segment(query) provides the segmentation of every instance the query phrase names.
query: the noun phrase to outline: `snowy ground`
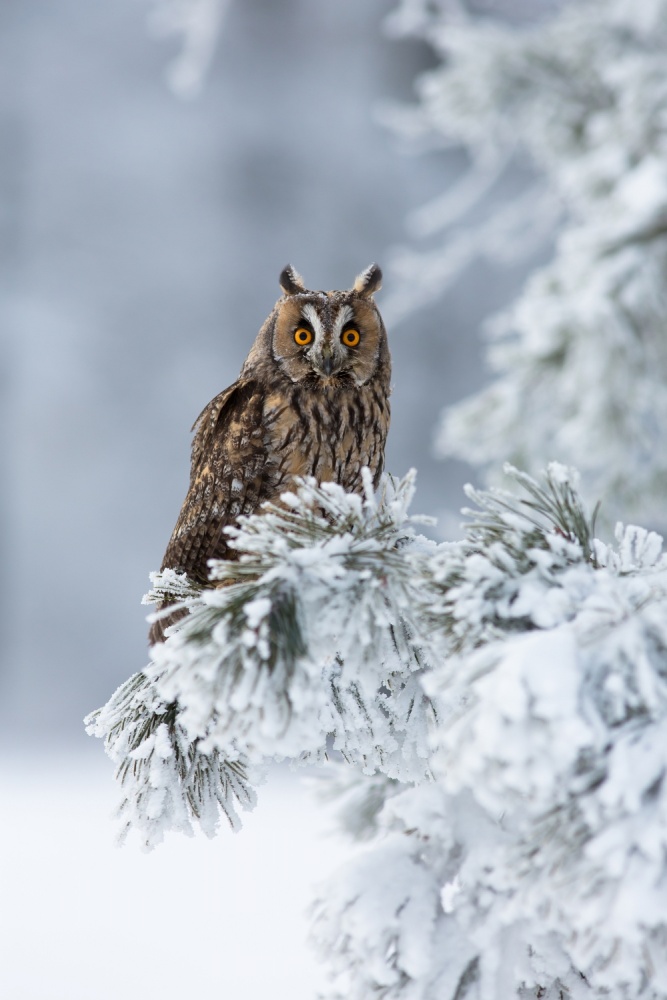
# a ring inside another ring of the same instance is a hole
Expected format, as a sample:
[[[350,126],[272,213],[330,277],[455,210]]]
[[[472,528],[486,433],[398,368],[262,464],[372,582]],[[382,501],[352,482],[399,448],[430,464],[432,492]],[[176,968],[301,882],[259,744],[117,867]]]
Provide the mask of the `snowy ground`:
[[[0,996],[12,1000],[147,1000],[178,1000],[194,996],[256,1000],[312,1000],[322,976],[306,943],[307,920],[304,912],[312,897],[312,888],[344,857],[344,847],[325,834],[330,824],[314,797],[290,772],[277,772],[260,793],[260,803],[237,836],[224,828],[216,839],[173,837],[149,855],[132,842],[120,850],[113,845],[116,790],[111,781],[111,764],[101,755],[93,763],[66,756],[12,768],[5,759],[0,766],[3,819],[0,835]]]

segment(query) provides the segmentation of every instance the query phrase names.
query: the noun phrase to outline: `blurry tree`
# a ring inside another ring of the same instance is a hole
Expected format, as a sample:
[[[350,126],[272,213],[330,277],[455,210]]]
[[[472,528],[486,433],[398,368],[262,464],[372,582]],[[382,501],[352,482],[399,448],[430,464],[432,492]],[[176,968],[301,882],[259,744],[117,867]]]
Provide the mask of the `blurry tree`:
[[[231,0],[149,0],[152,5],[150,27],[158,37],[176,37],[182,47],[169,67],[167,73],[168,82],[175,93],[182,97],[191,97],[199,92],[208,68],[213,57],[221,26]]]
[[[667,1],[583,0],[558,6],[549,18],[547,5],[533,5],[543,16],[537,21],[512,24],[495,16],[475,17],[468,4],[446,0],[403,0],[389,23],[395,34],[416,34],[429,40],[441,58],[441,65],[418,80],[419,102],[415,107],[385,113],[406,135],[464,145],[471,163],[459,184],[415,215],[411,227],[416,236],[429,237],[444,229],[444,238],[428,251],[403,251],[394,262],[403,282],[393,304],[395,312],[407,312],[438,296],[477,254],[506,262],[531,252],[551,234],[557,217],[562,217],[553,260],[534,274],[516,303],[489,325],[488,361],[496,376],[489,387],[445,412],[438,440],[439,453],[498,470],[499,457],[536,472],[551,457],[578,466],[586,496],[603,499],[608,514],[665,523],[664,498],[667,487],[667,392],[667,280]],[[534,171],[515,195],[498,194],[500,180],[523,159]]]

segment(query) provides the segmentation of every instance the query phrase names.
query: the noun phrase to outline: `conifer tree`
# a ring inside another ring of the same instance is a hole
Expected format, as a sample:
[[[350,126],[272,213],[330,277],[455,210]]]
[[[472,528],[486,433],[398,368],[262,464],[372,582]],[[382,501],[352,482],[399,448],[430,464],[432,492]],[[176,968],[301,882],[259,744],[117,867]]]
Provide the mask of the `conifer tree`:
[[[614,546],[599,542],[570,470],[553,463],[541,482],[508,467],[515,492],[469,490],[471,521],[462,542],[435,544],[418,535],[408,509],[414,477],[384,481],[381,497],[349,495],[333,484],[302,483],[298,491],[230,531],[239,560],[211,563],[211,586],[194,586],[177,573],[156,574],[148,599],[159,604],[167,597],[190,611],[153,650],[152,662],[88,719],[89,731],[105,738],[122,786],[121,834],[134,827],[150,847],[169,829],[188,831],[195,822],[212,836],[222,815],[238,828],[238,808],[250,808],[269,761],[288,758],[299,766],[330,760],[343,828],[366,848],[322,893],[314,906],[314,938],[333,971],[331,997],[459,1000],[463,997],[643,997],[660,1000],[667,996],[667,567],[659,535],[619,525]]]
[[[518,300],[488,326],[487,360],[494,376],[489,387],[445,411],[437,445],[441,454],[455,456],[497,475],[499,458],[508,460],[534,474],[552,458],[578,467],[587,498],[603,498],[607,514],[665,525],[664,498],[667,487],[667,406],[666,267],[667,257],[667,1],[583,0],[558,5],[551,15],[518,24],[500,20],[491,5],[486,16],[474,16],[465,2],[403,0],[391,21],[395,33],[418,34],[432,43],[442,62],[419,80],[419,104],[392,117],[408,135],[430,135],[466,147],[472,165],[460,184],[414,216],[413,231],[426,237],[444,228],[444,241],[429,252],[405,251],[396,262],[405,280],[394,305],[404,313],[437,296],[477,254],[512,262],[551,234],[560,212],[555,251],[550,263],[533,274]],[[528,162],[535,178],[513,199],[493,195],[508,163]],[[461,213],[476,204],[483,222],[461,225]]]

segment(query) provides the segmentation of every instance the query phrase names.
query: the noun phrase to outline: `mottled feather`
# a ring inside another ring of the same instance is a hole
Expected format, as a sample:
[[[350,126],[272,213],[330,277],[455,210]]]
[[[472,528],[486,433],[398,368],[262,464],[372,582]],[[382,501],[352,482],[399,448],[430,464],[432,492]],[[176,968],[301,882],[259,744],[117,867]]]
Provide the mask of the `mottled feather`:
[[[358,277],[352,290],[341,292],[313,292],[305,290],[298,272],[288,266],[280,276],[284,294],[262,327],[237,380],[204,408],[194,425],[190,486],[162,562],[162,569],[171,568],[205,584],[210,558],[233,558],[224,529],[244,514],[256,513],[266,501],[278,501],[281,494],[292,487],[295,476],[312,475],[319,481],[333,481],[354,492],[362,489],[361,469],[368,465],[376,484],[383,469],[385,442],[389,425],[390,359],[384,326],[372,296],[381,284],[381,270],[373,264]],[[150,642],[163,641],[165,628],[180,616],[175,614],[155,622],[150,633]],[[359,332],[358,344],[350,349],[344,342],[346,331]],[[298,329],[306,329],[312,340],[301,346],[294,338]]]

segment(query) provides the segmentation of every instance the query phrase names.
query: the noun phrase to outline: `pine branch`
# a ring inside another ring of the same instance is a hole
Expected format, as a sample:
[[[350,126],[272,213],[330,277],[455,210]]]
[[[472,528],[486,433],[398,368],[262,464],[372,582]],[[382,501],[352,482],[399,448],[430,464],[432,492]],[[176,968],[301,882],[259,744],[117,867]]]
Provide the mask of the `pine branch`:
[[[434,715],[417,679],[424,667],[418,623],[412,620],[413,566],[406,554],[420,548],[407,509],[414,490],[414,473],[399,482],[387,477],[376,501],[368,475],[365,495],[348,494],[333,484],[300,483],[297,491],[228,531],[239,558],[232,561],[211,561],[211,586],[199,587],[170,570],[150,576],[153,586],[144,601],[185,609],[189,612],[169,629],[166,641],[153,647],[151,664],[115,694],[107,706],[89,718],[89,732],[106,738],[108,751],[119,763],[118,776],[127,791],[121,812],[153,843],[166,827],[189,830],[193,819],[212,832],[220,809],[236,827],[235,798],[245,807],[251,803],[248,768],[262,769],[266,761],[287,757],[298,762],[326,759],[329,742],[349,762],[369,773],[380,770],[396,780],[416,780],[428,772],[428,731]]]
[[[468,526],[467,537],[472,545],[483,549],[497,541],[507,544],[511,536],[520,530],[522,551],[535,545],[544,548],[549,548],[548,535],[555,532],[571,543],[579,545],[584,559],[590,561],[595,559],[593,542],[599,502],[590,518],[576,490],[579,479],[578,474],[554,461],[547,468],[542,486],[530,476],[507,463],[503,467],[504,473],[514,479],[529,495],[530,499],[515,496],[500,490],[480,491],[470,486],[466,487],[466,494],[477,503],[480,509],[486,512],[486,517],[480,518],[477,511],[464,509],[463,513],[476,519]],[[519,516],[527,522],[526,529],[521,529]]]
[[[421,586],[417,590],[423,633],[427,628],[440,639],[442,656],[465,651],[507,635],[549,626],[576,614],[577,604],[568,596],[567,583],[576,575],[596,566],[601,543],[593,541],[595,515],[589,516],[576,490],[576,472],[552,462],[540,482],[508,465],[504,471],[518,483],[524,495],[493,489],[486,491],[466,487],[466,495],[477,504],[476,509],[463,509],[470,519],[462,542],[441,547],[423,558]],[[522,595],[530,587],[545,599],[527,604]]]
[[[192,834],[195,821],[210,838],[216,833],[221,812],[234,830],[241,826],[236,807],[252,809],[257,801],[247,762],[241,753],[233,759],[225,759],[215,750],[204,752],[199,741],[190,741],[179,719],[177,703],[165,703],[157,692],[154,682],[141,671],[120,686],[106,705],[85,718],[87,733],[105,739],[105,751],[116,764],[116,775],[124,794],[117,813],[122,825],[118,842],[123,843],[131,829],[137,830],[147,850],[162,842],[165,830],[172,830]]]
[[[664,898],[667,833],[667,561],[658,536],[631,526],[618,529],[615,547],[598,541],[571,470],[552,464],[540,481],[510,469],[517,491],[468,491],[477,506],[462,542],[437,546],[415,536],[406,510],[413,479],[387,484],[381,501],[309,482],[231,532],[239,560],[212,564],[212,587],[194,588],[179,574],[154,576],[152,600],[181,600],[189,612],[153,651],[153,661],[87,720],[90,733],[104,737],[121,783],[123,834],[135,826],[147,847],[160,841],[166,829],[215,833],[221,814],[237,829],[239,808],[251,808],[266,762],[287,756],[296,763],[325,762],[332,747],[348,777],[337,779],[343,825],[367,847],[321,896],[315,908],[315,937],[337,974],[331,997],[461,1000],[461,989],[502,1000],[518,994],[525,1000],[569,992],[573,1000],[640,994],[666,1000],[658,985],[666,969],[667,909]],[[634,899],[639,884],[646,907],[614,903]]]
[[[667,875],[667,561],[659,536],[636,527],[618,528],[616,546],[601,544],[576,488],[576,475],[554,464],[539,482],[511,469],[518,491],[469,491],[477,505],[464,540],[413,556],[422,629],[430,629],[433,654],[421,679],[439,718],[432,732],[431,781],[366,789],[340,783],[344,826],[366,842],[366,849],[321,890],[315,909],[315,942],[333,970],[330,998],[382,996],[390,1000],[461,1000],[461,996],[530,1000],[592,1000],[597,997],[666,999],[667,915],[664,886]],[[349,816],[349,803],[357,805],[362,818],[356,826]]]

